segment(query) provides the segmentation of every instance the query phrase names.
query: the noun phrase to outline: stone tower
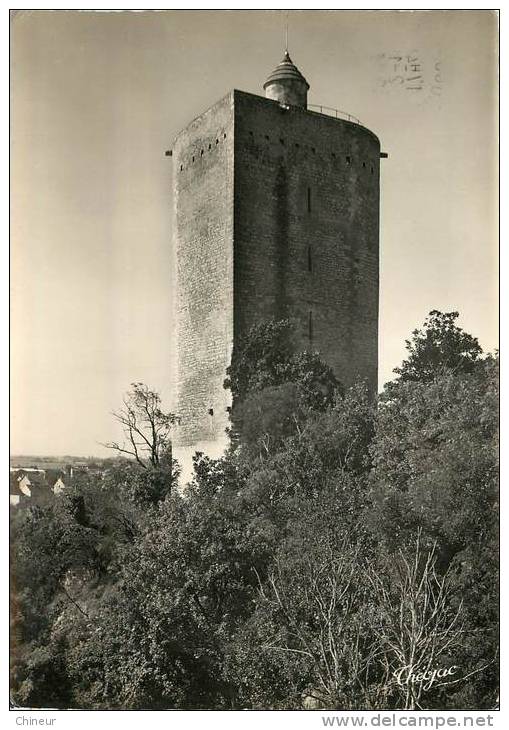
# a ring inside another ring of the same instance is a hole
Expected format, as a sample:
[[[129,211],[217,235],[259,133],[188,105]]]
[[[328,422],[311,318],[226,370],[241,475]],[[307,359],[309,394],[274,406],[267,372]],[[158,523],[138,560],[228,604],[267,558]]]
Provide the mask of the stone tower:
[[[226,444],[225,430],[228,424],[232,397],[222,386],[235,342],[255,323],[285,316],[295,321],[300,348],[318,350],[346,386],[361,378],[377,391],[379,255],[379,177],[380,143],[375,134],[350,117],[346,118],[334,110],[311,110],[307,103],[308,83],[287,54],[264,83],[265,97],[234,90],[194,120],[176,136],[172,152],[174,171],[174,246],[177,280],[176,304],[177,332],[177,411],[182,421],[175,438],[176,455],[202,450],[213,456],[219,455]]]

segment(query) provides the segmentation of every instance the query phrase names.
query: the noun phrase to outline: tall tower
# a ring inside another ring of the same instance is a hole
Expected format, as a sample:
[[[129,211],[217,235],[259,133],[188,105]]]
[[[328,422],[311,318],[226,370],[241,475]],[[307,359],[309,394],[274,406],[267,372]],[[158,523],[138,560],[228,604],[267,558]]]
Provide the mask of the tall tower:
[[[377,386],[379,257],[379,175],[380,143],[375,134],[356,121],[332,110],[311,110],[306,102],[309,85],[286,52],[283,60],[265,80],[265,98],[235,89],[193,121],[176,136],[172,153],[174,168],[174,244],[177,278],[176,312],[177,322],[177,412],[182,420],[175,439],[176,452],[201,450],[216,457],[226,445],[225,429],[228,425],[231,396],[222,386],[235,343],[257,322],[286,317],[294,320],[300,349],[318,350],[345,386],[364,378],[374,392]]]

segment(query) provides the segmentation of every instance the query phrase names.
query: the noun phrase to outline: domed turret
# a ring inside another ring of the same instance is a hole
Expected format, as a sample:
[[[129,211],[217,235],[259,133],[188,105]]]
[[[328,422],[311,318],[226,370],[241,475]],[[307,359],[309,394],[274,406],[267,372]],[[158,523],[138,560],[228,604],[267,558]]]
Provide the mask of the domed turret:
[[[304,77],[298,69],[293,63],[287,50],[282,61],[269,76],[264,84],[265,94],[266,98],[272,99],[285,104],[307,108],[307,93],[309,85]]]

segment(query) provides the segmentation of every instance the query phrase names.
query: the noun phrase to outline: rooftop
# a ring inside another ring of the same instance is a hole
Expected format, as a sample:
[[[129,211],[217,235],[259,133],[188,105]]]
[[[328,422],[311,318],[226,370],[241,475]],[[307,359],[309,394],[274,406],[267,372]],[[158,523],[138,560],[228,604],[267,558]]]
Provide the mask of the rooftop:
[[[265,89],[270,84],[277,81],[287,80],[290,79],[302,81],[307,87],[309,90],[309,85],[305,78],[293,63],[287,50],[286,51],[283,59],[268,77],[263,87]]]

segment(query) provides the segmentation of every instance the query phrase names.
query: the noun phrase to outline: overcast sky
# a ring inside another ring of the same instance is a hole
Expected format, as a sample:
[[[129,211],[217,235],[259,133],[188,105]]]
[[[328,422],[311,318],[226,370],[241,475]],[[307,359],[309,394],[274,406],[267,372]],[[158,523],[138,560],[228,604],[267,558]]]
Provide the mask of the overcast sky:
[[[17,11],[11,25],[11,255],[12,453],[106,455],[99,443],[116,437],[110,413],[132,381],[143,381],[161,392],[166,405],[171,406],[171,161],[163,154],[182,127],[233,88],[261,94],[264,80],[283,55],[283,14],[276,11],[183,11],[106,13]],[[404,341],[431,309],[460,310],[462,324],[488,352],[498,345],[497,90],[497,17],[492,11],[373,12],[295,11],[289,17],[290,56],[310,83],[309,102],[349,111],[378,135],[389,158],[381,163],[381,232],[380,386],[404,357]]]

